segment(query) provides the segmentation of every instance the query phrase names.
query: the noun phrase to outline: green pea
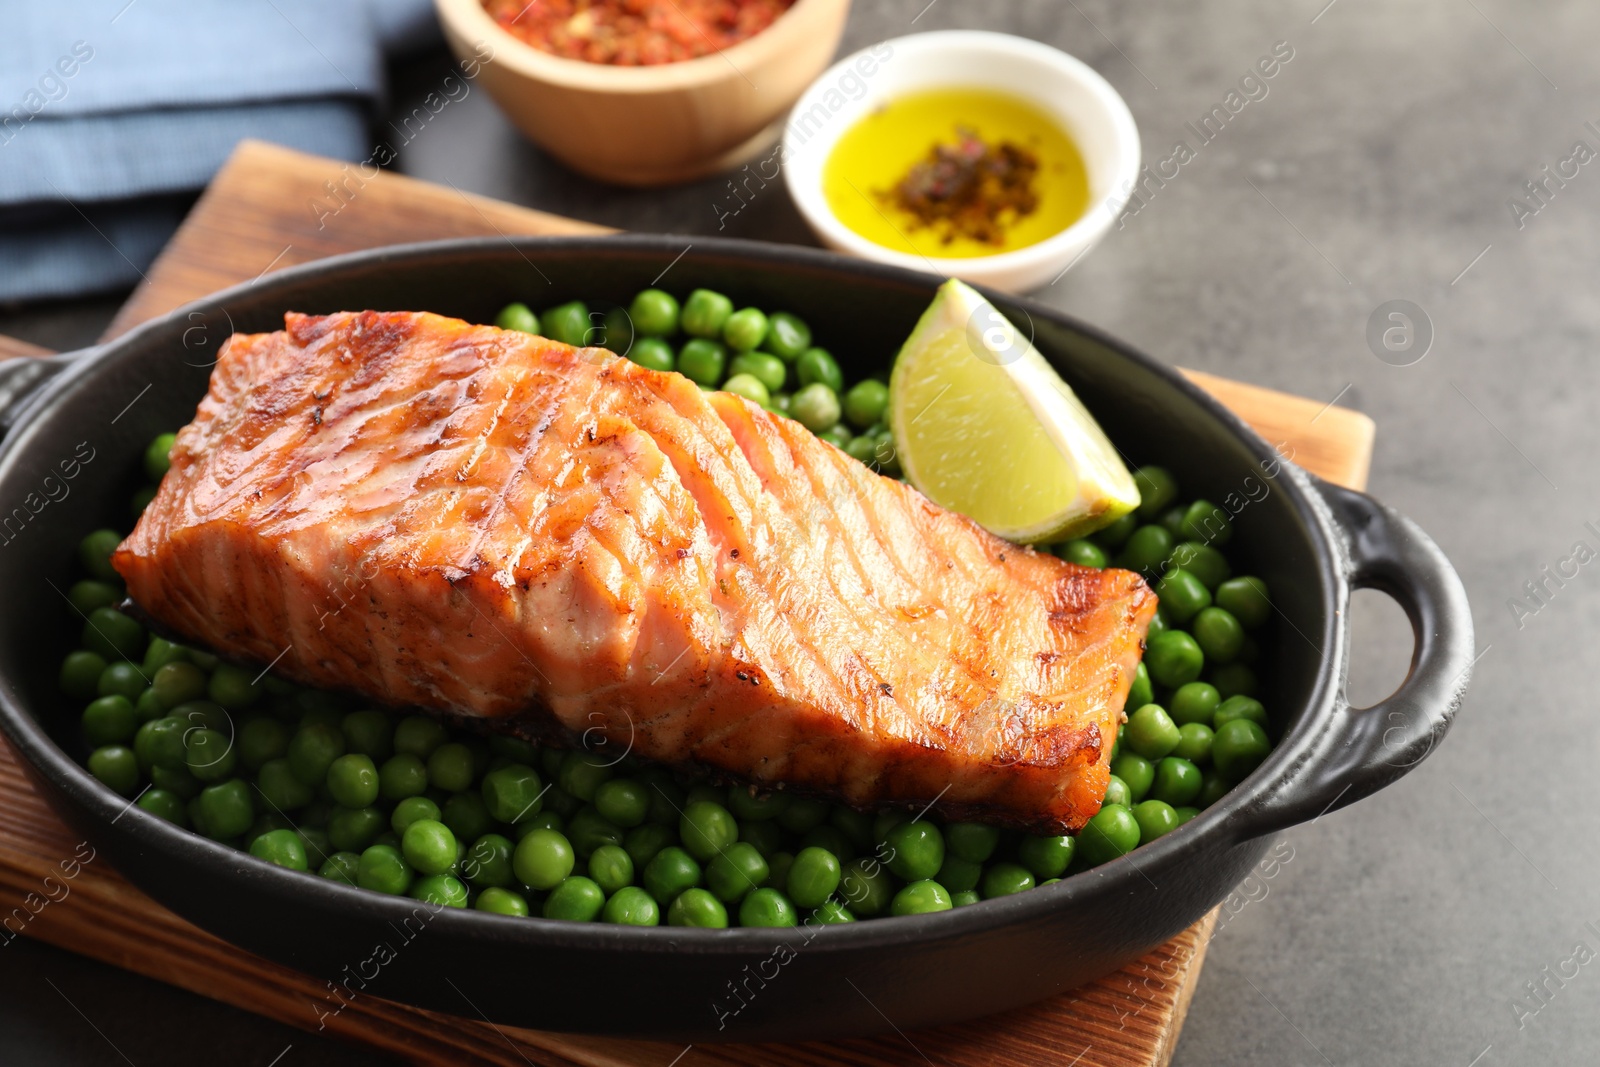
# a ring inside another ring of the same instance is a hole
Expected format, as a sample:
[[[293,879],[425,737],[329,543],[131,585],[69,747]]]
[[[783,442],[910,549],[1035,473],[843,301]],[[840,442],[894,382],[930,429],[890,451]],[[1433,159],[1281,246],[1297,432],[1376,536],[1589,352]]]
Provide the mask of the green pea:
[[[1132,811],[1132,815],[1138,826],[1140,844],[1153,841],[1176,828],[1179,823],[1173,806],[1159,799],[1149,799],[1136,806]]]
[[[655,899],[643,889],[635,886],[628,886],[621,889],[607,900],[601,913],[602,921],[613,924],[635,926],[657,926],[660,921],[660,909]]]
[[[251,792],[247,784],[239,778],[230,780],[204,788],[190,806],[191,821],[202,834],[215,840],[227,840],[238,837],[248,830],[255,816]]]
[[[572,845],[564,835],[550,830],[535,830],[522,838],[516,845],[512,860],[513,870],[518,880],[534,889],[545,890],[552,889],[571,874],[576,862],[576,856]]]
[[[101,656],[108,662],[120,659],[133,661],[141,657],[145,647],[146,639],[144,627],[135,620],[111,607],[100,607],[89,613],[80,635],[82,646]]]
[[[237,760],[231,737],[216,730],[206,728],[190,729],[185,739],[185,766],[194,777],[203,782],[218,782],[233,775]]]
[[[582,801],[552,783],[545,787],[539,810],[552,812],[564,820],[574,815],[584,806]],[[673,819],[676,820],[676,812]]]
[[[122,536],[116,530],[100,529],[87,535],[80,541],[78,549],[79,561],[91,577],[106,582],[120,582],[120,576],[111,564],[110,557],[122,541]]]
[[[1225,546],[1231,538],[1232,529],[1228,514],[1224,509],[1202,499],[1194,502],[1185,511],[1181,527],[1184,537],[1188,540],[1208,545]]]
[[[98,695],[99,680],[107,665],[106,659],[94,652],[83,650],[78,650],[68,654],[64,660],[58,675],[58,684],[63,693],[78,700],[88,700]]]
[[[171,716],[182,720],[193,728],[208,728],[218,732],[231,734],[233,730],[232,718],[225,709],[204,699],[181,704],[171,710]]]
[[[147,772],[154,787],[175,794],[187,801],[196,798],[201,791],[201,783],[196,779],[181,764],[173,769],[157,765],[149,767]]]
[[[763,855],[749,843],[736,842],[711,859],[705,870],[706,883],[711,892],[720,900],[727,904],[738,903],[747,894],[765,883],[770,875],[770,869]]]
[[[413,878],[413,872],[397,848],[384,844],[374,844],[361,853],[356,872],[356,882],[361,888],[393,895],[403,895],[410,888]]]
[[[721,332],[721,339],[735,352],[749,352],[760,346],[767,336],[769,325],[768,317],[757,308],[747,307],[734,312],[725,319]]]
[[[1222,582],[1217,588],[1216,601],[1218,606],[1227,610],[1246,628],[1255,629],[1261,626],[1270,618],[1272,607],[1266,584],[1259,577],[1243,576]]]
[[[81,615],[89,616],[99,609],[114,606],[124,598],[117,586],[99,581],[86,579],[78,581],[68,588],[67,598]]]
[[[166,717],[145,722],[139,726],[134,737],[134,748],[140,767],[147,771],[157,765],[173,768],[183,768],[185,760],[184,736],[188,729],[188,723],[173,717]]]
[[[1141,525],[1131,534],[1117,558],[1117,566],[1149,575],[1160,573],[1170,556],[1174,546],[1172,535],[1164,528],[1158,525]]]
[[[694,338],[684,344],[679,351],[677,358],[678,372],[703,386],[715,387],[723,378],[727,362],[727,350],[718,342],[698,338]]]
[[[707,861],[737,840],[737,824],[732,814],[722,805],[709,801],[695,801],[687,806],[680,820],[679,834],[685,848],[700,861]]]
[[[520,917],[527,917],[530,913],[528,902],[523,896],[511,890],[501,887],[490,887],[479,893],[472,906],[477,910],[502,915]]]
[[[112,790],[124,796],[133,796],[138,790],[141,779],[139,764],[133,749],[121,744],[107,744],[94,749],[87,760],[87,767],[92,776]]]
[[[634,865],[631,857],[621,846],[608,844],[595,849],[589,858],[588,867],[590,878],[609,895],[633,883]]]
[[[189,653],[187,649],[158,636],[152,636],[146,649],[142,664],[142,669],[146,676],[152,677],[161,667],[173,662],[181,662],[187,660]]]
[[[511,840],[498,833],[487,833],[477,838],[468,849],[461,862],[461,872],[470,884],[480,889],[490,887],[510,887],[514,882],[513,856],[516,847]]]
[[[1189,804],[1198,797],[1202,784],[1202,773],[1196,764],[1184,758],[1169,756],[1157,762],[1155,777],[1150,794],[1151,799],[1164,802],[1175,807]]]
[[[1027,868],[1013,862],[1001,862],[992,865],[985,871],[980,887],[982,898],[987,899],[1010,895],[1034,888],[1035,882],[1034,875]]]
[[[208,694],[211,700],[229,710],[241,710],[255,704],[262,692],[254,680],[258,672],[247,671],[228,663],[220,663],[211,676],[208,687]]]
[[[354,809],[365,808],[375,803],[380,797],[379,773],[371,758],[360,754],[349,753],[339,757],[330,764],[325,779],[328,792],[337,803],[345,807]]]
[[[1107,787],[1102,803],[1115,803],[1130,806],[1134,802],[1131,790],[1125,781],[1115,774],[1110,774]],[[1120,754],[1113,758],[1120,758]]]
[[[863,435],[852,438],[844,447],[844,451],[853,458],[872,467],[876,464],[876,455],[877,443],[875,435]]]
[[[396,753],[412,754],[424,760],[440,745],[448,739],[448,733],[443,724],[432,718],[418,715],[404,717],[396,724],[393,737],[393,746]]]
[[[593,801],[600,786],[614,775],[614,769],[586,751],[573,751],[566,754],[561,764],[558,780],[560,787],[568,793],[587,803]]]
[[[1210,590],[1214,591],[1231,575],[1231,568],[1226,557],[1215,548],[1198,542],[1186,541],[1175,546],[1171,558],[1173,565],[1183,569],[1197,578]]]
[[[422,794],[428,788],[426,768],[421,758],[411,753],[401,753],[388,758],[379,768],[380,794],[384,799],[393,802]]]
[[[1172,507],[1160,515],[1157,522],[1169,532],[1175,540],[1186,537],[1183,531],[1183,520],[1187,510],[1185,505],[1180,504]]]
[[[1180,630],[1171,630],[1148,639],[1144,661],[1153,680],[1163,685],[1175,688],[1197,679],[1203,670],[1205,662],[1204,655],[1199,646],[1189,634]]]
[[[643,870],[664,848],[677,843],[678,839],[675,829],[657,823],[647,822],[628,831],[624,838],[622,846],[629,854],[633,861],[636,870]]]
[[[728,927],[729,919],[725,905],[711,891],[692,886],[678,895],[670,904],[667,914],[668,926],[721,929]]]
[[[1137,708],[1154,701],[1154,689],[1147,669],[1144,663],[1140,662],[1136,667],[1125,706]]]
[[[950,910],[953,906],[950,895],[946,888],[934,880],[918,880],[911,882],[897,892],[891,901],[890,912],[894,916],[915,915]]]
[[[590,878],[579,875],[565,877],[550,893],[543,904],[542,913],[545,918],[579,922],[593,921],[599,917],[606,903],[606,894],[602,887]]]
[[[722,293],[702,288],[692,291],[683,305],[679,323],[683,331],[695,338],[716,338],[720,336],[726,323],[734,310],[732,301]]]
[[[356,887],[360,855],[353,851],[339,851],[328,857],[318,870],[318,875],[323,878]]]
[[[865,379],[851,387],[843,396],[843,410],[845,418],[858,430],[866,430],[882,421],[888,407],[888,386],[875,379]]]
[[[768,887],[753,890],[744,897],[739,909],[739,923],[745,927],[770,928],[792,927],[798,925],[798,914],[795,905],[778,890]]]
[[[803,834],[823,824],[828,817],[829,807],[825,802],[805,797],[793,797],[776,816],[777,822],[785,829],[796,834]]]
[[[189,652],[189,660],[203,671],[212,671],[220,661],[216,655],[191,648]]]
[[[1154,704],[1147,704],[1135,711],[1128,719],[1123,739],[1128,747],[1136,754],[1148,760],[1157,760],[1170,753],[1181,738],[1178,728],[1164,708]]]
[[[1158,606],[1157,610],[1152,616],[1146,632],[1146,641],[1158,635],[1172,629],[1165,612]]]
[[[291,829],[277,829],[257,836],[250,844],[249,853],[254,857],[291,870],[304,871],[308,870],[308,861],[304,844],[299,834]]]
[[[1058,878],[1064,874],[1074,857],[1076,842],[1072,836],[1030,836],[1022,840],[1018,846],[1018,860],[1039,880]]]
[[[150,442],[143,455],[143,467],[146,477],[153,482],[159,482],[170,468],[170,456],[175,443],[176,434],[168,432],[159,435]]]
[[[118,661],[110,664],[103,670],[97,682],[96,693],[99,697],[119,696],[127,700],[130,704],[138,699],[145,689],[147,684],[146,679],[139,667],[129,661]]]
[[[436,906],[459,908],[467,908],[470,897],[466,886],[458,879],[451,875],[442,873],[423,876],[415,881],[409,891],[409,896]]]
[[[750,844],[764,856],[769,856],[783,849],[785,835],[779,826],[770,820],[754,821],[739,820],[739,841]]]
[[[424,796],[408,797],[396,804],[390,814],[390,826],[394,833],[402,837],[408,828],[417,821],[440,821],[442,813],[437,804],[430,798]]]
[[[347,713],[341,721],[340,729],[345,739],[347,752],[364,755],[380,765],[393,754],[393,725],[390,717],[375,709],[364,709]]]
[[[1218,667],[1211,675],[1211,681],[1225,699],[1241,695],[1254,697],[1260,688],[1256,673],[1243,663],[1236,662]]]
[[[1229,782],[1240,782],[1271,753],[1271,743],[1262,727],[1249,719],[1237,718],[1225,723],[1216,730],[1213,743],[1212,758],[1218,773]]]
[[[805,386],[795,393],[791,405],[791,415],[809,430],[818,433],[828,430],[838,424],[841,414],[841,405],[833,389],[821,382],[815,382]]]
[[[824,925],[834,925],[848,923],[857,921],[855,915],[843,904],[837,901],[828,901],[814,910],[811,917],[816,923]]]
[[[494,325],[500,329],[516,331],[536,335],[540,333],[540,324],[536,315],[525,303],[513,302],[502,308],[495,318]]]
[[[999,831],[992,826],[969,822],[958,822],[947,825],[943,833],[947,852],[972,863],[984,863],[990,858],[999,842]]]
[[[1205,771],[1202,778],[1202,786],[1200,794],[1196,801],[1196,805],[1202,809],[1210,806],[1222,798],[1231,788],[1232,783],[1223,777],[1213,769]]]
[[[565,834],[580,858],[586,858],[597,849],[605,845],[620,845],[624,839],[624,831],[608,821],[591,805],[585,805],[569,821]]]
[[[981,899],[980,894],[975,890],[957,891],[951,891],[951,900],[954,907],[960,907],[978,903]]]
[[[765,407],[771,400],[766,386],[752,374],[734,374],[723,383],[722,390],[744,398]]]
[[[644,337],[635,341],[626,356],[633,362],[648,369],[663,372],[670,372],[676,369],[676,358],[670,343],[655,337]]]
[[[1207,683],[1197,681],[1182,685],[1175,691],[1169,702],[1169,713],[1173,721],[1181,725],[1192,723],[1210,724],[1221,699],[1215,688]]]
[[[855,914],[870,918],[878,915],[888,909],[893,895],[893,881],[887,869],[874,858],[862,857],[851,861],[844,867],[838,892]]]
[[[1186,624],[1202,610],[1210,606],[1212,595],[1200,579],[1179,567],[1170,567],[1156,585],[1156,591],[1162,607],[1168,618],[1179,625]]]
[[[256,772],[269,761],[286,755],[289,736],[288,729],[281,720],[265,715],[251,715],[244,718],[238,727],[236,745],[240,763],[247,771]]]
[[[751,786],[734,784],[727,789],[726,805],[738,820],[756,822],[775,819],[785,811],[791,800],[788,794],[778,791],[762,792]]]
[[[544,789],[538,773],[524,764],[509,764],[485,774],[481,786],[481,795],[490,815],[497,821],[513,824],[539,812]]]
[[[952,894],[975,889],[979,884],[983,871],[982,865],[968,861],[947,852],[945,859],[934,880],[944,887]]]
[[[788,417],[792,417],[792,394],[780,391],[771,394],[767,407],[769,411]],[[823,437],[841,446],[837,441],[833,441],[831,437]],[[846,433],[846,437],[850,436]]]
[[[802,387],[812,384],[824,384],[836,394],[844,389],[844,375],[836,360],[827,350],[819,347],[810,347],[798,357],[795,365],[797,380]]]
[[[788,369],[781,359],[766,353],[754,352],[743,352],[732,359],[728,368],[728,374],[735,377],[741,374],[748,374],[758,379],[769,394],[775,393],[783,388],[788,374]]]
[[[788,873],[787,890],[789,896],[798,907],[810,909],[820,907],[839,887],[843,871],[839,860],[833,853],[821,848],[809,847],[801,850],[796,856]]]
[[[1083,566],[1102,569],[1108,565],[1108,559],[1104,550],[1092,541],[1085,539],[1073,539],[1055,546],[1054,552],[1061,559]]]
[[[1140,502],[1137,509],[1138,516],[1148,521],[1157,517],[1175,501],[1178,491],[1176,479],[1163,467],[1148,465],[1135,470],[1133,477],[1140,494]]]
[[[1204,723],[1190,722],[1180,727],[1181,738],[1179,744],[1170,755],[1186,760],[1197,765],[1209,762],[1213,743],[1213,729]]]
[[[891,851],[887,863],[893,873],[908,882],[932,879],[945,861],[945,843],[939,829],[930,822],[917,821],[902,824],[891,829],[886,838],[886,843]]]
[[[1213,729],[1219,730],[1227,723],[1236,719],[1248,719],[1265,729],[1269,722],[1266,710],[1260,702],[1247,696],[1233,696],[1222,702],[1217,708],[1212,720]]]
[[[345,745],[343,734],[337,727],[324,722],[315,722],[306,720],[290,739],[286,754],[290,767],[301,781],[314,787],[323,784],[327,779],[329,769],[335,760],[344,753]]]
[[[340,851],[359,852],[375,842],[377,838],[388,826],[388,819],[378,808],[369,806],[358,809],[338,809],[330,818],[326,827],[331,846]]]
[[[1225,609],[1213,606],[1205,608],[1196,615],[1191,624],[1192,634],[1209,662],[1226,664],[1235,660],[1242,648],[1245,638],[1243,629],[1237,619]]]
[[[429,756],[426,763],[428,777],[431,784],[448,792],[460,792],[470,788],[474,777],[474,755],[467,745],[459,742],[448,742],[435,749]]]
[[[1127,785],[1135,804],[1142,800],[1155,780],[1155,765],[1145,758],[1130,752],[1123,752],[1110,762],[1110,772],[1121,779]]]
[[[419,819],[410,823],[401,833],[401,850],[408,864],[417,871],[425,875],[439,875],[447,872],[455,866],[457,859],[457,840],[451,830],[441,822],[431,819]]]
[[[134,704],[136,718],[142,723],[166,716],[166,710],[156,697],[153,689],[146,688],[138,697]]]
[[[795,361],[811,344],[812,336],[809,327],[799,318],[787,312],[780,311],[772,314],[769,319],[769,328],[763,342],[764,349],[790,362]]]
[[[640,337],[653,339],[671,337],[679,328],[680,305],[672,295],[660,289],[648,288],[636,294],[629,305],[627,313],[635,331]]]
[[[590,332],[592,321],[587,305],[580,301],[571,301],[546,310],[540,317],[543,335],[551,340],[576,347],[581,347],[590,343]]]
[[[157,669],[151,679],[151,686],[161,704],[169,709],[200,699],[206,695],[208,684],[207,675],[193,663],[179,661],[167,664]]]
[[[185,803],[179,795],[166,790],[152,787],[144,791],[136,801],[138,807],[165,820],[181,827],[187,827],[189,823]]]
[[[1114,552],[1123,546],[1136,528],[1140,525],[1139,518],[1136,512],[1130,512],[1109,523],[1091,535],[1094,542],[1108,552]]]
[[[301,780],[293,771],[287,759],[279,758],[267,761],[257,773],[256,785],[267,804],[274,810],[286,812],[300,808],[311,802],[314,796],[313,787]]]
[[[1103,805],[1098,813],[1092,817],[1078,836],[1078,848],[1087,866],[1097,866],[1133,850],[1140,843],[1140,826],[1130,810],[1120,805]]]
[[[82,713],[81,724],[85,740],[92,747],[120,744],[132,740],[140,726],[133,706],[124,695],[108,695],[90,702]]]
[[[703,872],[701,866],[689,852],[677,846],[669,846],[660,850],[645,867],[641,880],[644,887],[654,899],[663,904],[668,904],[680,893],[689,888],[700,884]]]

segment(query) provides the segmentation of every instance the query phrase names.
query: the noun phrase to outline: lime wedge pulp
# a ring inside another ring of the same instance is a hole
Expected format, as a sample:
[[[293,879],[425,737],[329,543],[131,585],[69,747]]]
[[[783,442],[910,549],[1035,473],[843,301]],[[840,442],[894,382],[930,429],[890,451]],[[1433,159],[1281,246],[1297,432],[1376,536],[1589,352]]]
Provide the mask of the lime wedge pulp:
[[[901,467],[911,483],[937,504],[967,515],[998,536],[1022,543],[1048,542],[1086,535],[1131,511],[1140,501],[1138,490],[1119,454],[1084,405],[1033,346],[992,304],[964,283],[954,279],[945,282],[899,352],[890,380],[890,422]]]

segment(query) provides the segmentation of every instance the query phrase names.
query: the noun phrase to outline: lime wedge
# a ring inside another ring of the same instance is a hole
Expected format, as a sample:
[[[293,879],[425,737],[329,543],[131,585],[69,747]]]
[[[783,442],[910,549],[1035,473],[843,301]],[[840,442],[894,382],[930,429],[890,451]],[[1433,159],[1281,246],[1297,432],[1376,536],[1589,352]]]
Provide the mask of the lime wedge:
[[[890,421],[901,466],[909,481],[938,505],[963,513],[1001,537],[1024,543],[1048,542],[1086,535],[1136,508],[1140,495],[1119,454],[1079,399],[1026,338],[982,296],[954,278],[943,284],[899,353],[890,380]]]

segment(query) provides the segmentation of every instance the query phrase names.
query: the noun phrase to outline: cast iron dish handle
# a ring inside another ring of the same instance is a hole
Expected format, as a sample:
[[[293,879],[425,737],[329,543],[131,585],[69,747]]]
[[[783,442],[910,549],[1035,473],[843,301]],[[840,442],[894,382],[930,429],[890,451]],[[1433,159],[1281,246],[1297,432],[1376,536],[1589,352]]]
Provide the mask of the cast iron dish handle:
[[[1386,593],[1402,607],[1411,622],[1415,642],[1409,674],[1391,696],[1367,709],[1352,708],[1345,694],[1342,673],[1333,708],[1332,727],[1311,740],[1295,774],[1249,807],[1240,827],[1249,838],[1281,830],[1366,797],[1405,774],[1427,757],[1449,727],[1468,682],[1474,659],[1473,624],[1464,588],[1446,556],[1417,524],[1364,494],[1312,479],[1328,506],[1343,538],[1348,560],[1346,576],[1351,589],[1375,589]]]
[[[0,362],[0,438],[9,432],[20,412],[38,391],[56,376],[92,350],[82,350],[45,357],[18,357]]]

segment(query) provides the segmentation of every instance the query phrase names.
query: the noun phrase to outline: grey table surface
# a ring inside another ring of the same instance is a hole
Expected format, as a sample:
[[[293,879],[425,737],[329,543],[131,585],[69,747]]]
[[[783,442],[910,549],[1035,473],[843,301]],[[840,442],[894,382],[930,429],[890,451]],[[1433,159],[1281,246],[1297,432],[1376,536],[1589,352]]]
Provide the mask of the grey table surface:
[[[1585,965],[1600,949],[1600,808],[1584,799],[1600,736],[1584,659],[1600,637],[1600,568],[1581,567],[1538,606],[1524,588],[1596,536],[1584,523],[1600,518],[1594,398],[1600,385],[1600,303],[1593,280],[1600,223],[1600,166],[1561,162],[1599,150],[1599,7],[1577,0],[1520,5],[1510,0],[1210,0],[1162,5],[1093,0],[857,0],[844,47],[918,31],[956,27],[1000,30],[1045,40],[1087,60],[1125,95],[1140,125],[1147,161],[1163,159],[1273,45],[1288,41],[1294,58],[1119,231],[1040,297],[1172,362],[1360,408],[1380,426],[1370,490],[1426,527],[1458,566],[1472,598],[1481,659],[1457,726],[1429,761],[1383,793],[1286,835],[1292,855],[1214,941],[1174,1062],[1180,1065],[1494,1065],[1595,1062],[1600,1043],[1600,981]],[[8,1062],[322,1065],[382,1060],[41,946],[20,942],[0,951],[0,1060]],[[399,169],[497,197],[629,229],[717,233],[721,179],[654,193],[603,188],[565,172],[517,135],[482,94],[473,94],[404,148]],[[1404,676],[1411,638],[1399,610],[1375,593],[1355,603],[1352,697],[1372,703]],[[0,313],[0,329],[62,347],[92,338],[116,303],[107,299]],[[1433,334],[1424,358],[1378,358],[1366,340],[1369,316],[1393,298],[1420,305]],[[785,192],[774,186],[728,223],[728,234],[810,242]],[[403,113],[445,74],[445,59],[433,56],[400,68],[394,108]],[[1532,199],[1524,185],[1548,168],[1572,175]]]

